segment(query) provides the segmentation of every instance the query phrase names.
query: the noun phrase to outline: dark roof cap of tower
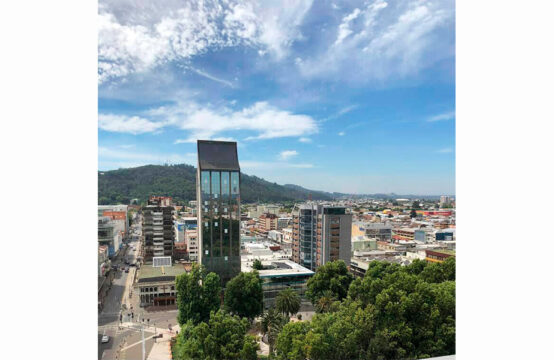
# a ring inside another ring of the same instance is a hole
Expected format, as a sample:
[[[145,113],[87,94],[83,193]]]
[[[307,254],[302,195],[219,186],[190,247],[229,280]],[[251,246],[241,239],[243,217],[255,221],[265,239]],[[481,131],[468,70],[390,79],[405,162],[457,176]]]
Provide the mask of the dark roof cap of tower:
[[[197,141],[199,169],[202,170],[235,170],[240,171],[237,152],[237,143],[235,142],[201,140]]]

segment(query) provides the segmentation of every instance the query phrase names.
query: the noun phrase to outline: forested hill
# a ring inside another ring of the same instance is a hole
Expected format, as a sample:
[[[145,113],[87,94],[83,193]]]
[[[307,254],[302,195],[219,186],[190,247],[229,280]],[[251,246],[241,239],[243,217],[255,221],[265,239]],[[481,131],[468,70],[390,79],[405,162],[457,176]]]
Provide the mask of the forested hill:
[[[105,204],[121,203],[128,204],[131,199],[139,199],[139,202],[145,202],[150,195],[171,196],[175,201],[180,203],[191,200],[195,200],[196,196],[195,186],[196,178],[196,167],[184,164],[177,165],[150,165],[138,167],[98,172],[98,204]],[[241,202],[245,203],[258,202],[278,202],[307,200],[310,193],[313,200],[331,200],[334,196],[329,193],[309,190],[298,186],[286,185],[284,186],[269,182],[260,178],[241,173]]]

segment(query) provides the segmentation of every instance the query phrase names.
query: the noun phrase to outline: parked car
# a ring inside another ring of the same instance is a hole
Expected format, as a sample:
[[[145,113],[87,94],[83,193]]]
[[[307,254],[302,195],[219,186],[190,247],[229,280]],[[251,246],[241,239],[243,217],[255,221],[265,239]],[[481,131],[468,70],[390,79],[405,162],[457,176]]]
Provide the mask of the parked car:
[[[126,267],[125,270],[126,273],[129,273],[129,267]]]
[[[107,335],[103,335],[101,341],[101,343],[108,343],[110,339],[111,338]]]

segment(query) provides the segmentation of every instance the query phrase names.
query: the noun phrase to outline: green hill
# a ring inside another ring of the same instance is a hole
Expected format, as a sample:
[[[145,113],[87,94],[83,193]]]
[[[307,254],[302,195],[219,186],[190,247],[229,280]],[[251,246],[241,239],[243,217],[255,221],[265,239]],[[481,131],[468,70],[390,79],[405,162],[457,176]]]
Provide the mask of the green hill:
[[[171,196],[177,204],[196,199],[195,185],[196,179],[196,167],[184,164],[166,166],[158,165],[152,165],[107,171],[98,171],[98,204],[104,204],[121,203],[128,204],[131,199],[139,199],[139,202],[145,202],[150,195]],[[254,176],[251,176],[241,173],[241,202],[245,203],[260,202],[276,202],[299,201],[307,200],[310,193],[313,200],[332,200],[333,195],[329,193],[309,190],[295,185],[279,185]]]

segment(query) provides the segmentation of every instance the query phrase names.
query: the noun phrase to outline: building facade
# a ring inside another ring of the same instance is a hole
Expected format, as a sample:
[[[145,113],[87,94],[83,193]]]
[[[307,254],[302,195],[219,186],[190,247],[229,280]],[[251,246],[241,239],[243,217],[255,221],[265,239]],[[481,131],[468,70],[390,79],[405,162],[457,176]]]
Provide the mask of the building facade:
[[[163,200],[152,196],[147,205],[142,210],[143,215],[142,217],[144,257],[144,262],[151,262],[153,257],[162,256],[173,256],[173,252],[175,237],[175,230],[173,221],[174,209],[172,206],[162,206]]]
[[[240,171],[236,142],[208,141],[199,140],[197,144],[198,148],[197,189],[198,241],[199,245],[198,260],[208,271],[212,271],[218,274],[224,284],[239,273],[241,265],[240,254]]]
[[[293,261],[311,270],[315,270],[318,267],[330,261],[343,260],[349,266],[351,254],[352,215],[347,213],[345,207],[340,207],[310,204],[299,205],[298,211],[293,216],[293,243],[292,247]]]

